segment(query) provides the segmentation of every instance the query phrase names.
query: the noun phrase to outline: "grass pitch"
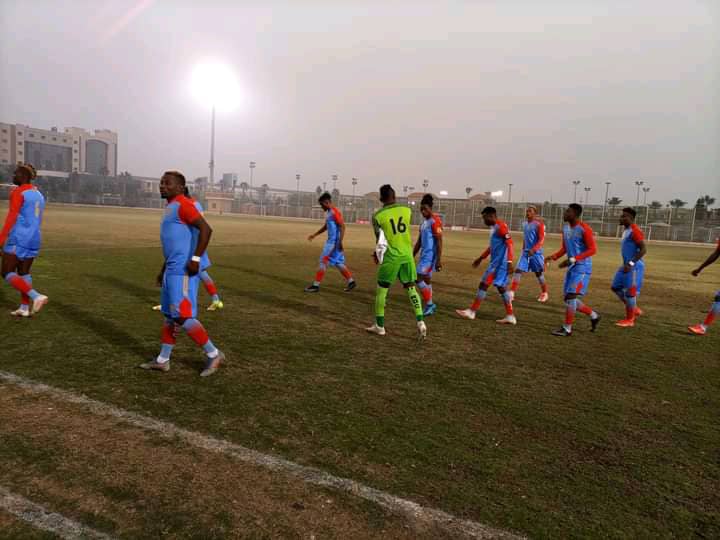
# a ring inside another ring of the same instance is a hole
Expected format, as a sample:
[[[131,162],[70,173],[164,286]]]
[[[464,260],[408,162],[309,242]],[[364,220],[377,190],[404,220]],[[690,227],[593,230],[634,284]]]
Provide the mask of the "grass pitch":
[[[160,298],[153,281],[162,263],[159,245],[159,211],[51,206],[47,209],[42,256],[32,269],[36,287],[52,299],[46,310],[30,321],[7,318],[0,324],[1,369],[331,472],[463,517],[537,537],[720,537],[720,427],[720,325],[703,338],[687,335],[685,326],[701,321],[720,282],[720,264],[693,278],[688,273],[712,251],[707,247],[649,245],[645,288],[639,301],[646,313],[632,330],[612,326],[625,312],[608,287],[619,260],[619,243],[601,240],[586,303],[605,316],[597,334],[589,333],[589,321],[580,314],[572,338],[554,338],[549,332],[563,321],[562,272],[555,267],[548,274],[551,302],[540,306],[534,276],[525,276],[515,301],[518,327],[501,327],[493,321],[505,313],[496,293],[491,293],[474,322],[457,319],[451,312],[470,303],[480,275],[469,264],[487,245],[487,234],[446,232],[444,270],[436,276],[434,291],[440,312],[428,320],[429,339],[420,349],[415,346],[415,323],[405,291],[394,286],[386,312],[387,338],[365,335],[363,327],[372,322],[374,290],[370,227],[348,226],[346,256],[360,287],[343,294],[341,276],[331,268],[319,295],[302,294],[314,273],[323,240],[304,240],[320,223],[208,216],[215,231],[210,249],[212,275],[226,305],[225,311],[199,315],[214,341],[229,358],[219,374],[203,381],[197,376],[204,357],[187,338],[180,338],[169,374],[141,372],[136,365],[157,355],[161,316],[149,308]],[[142,531],[176,537],[279,536],[304,535],[323,514],[295,488],[282,497],[243,516],[242,507],[220,506],[213,528],[192,517],[204,509],[175,503],[181,495],[217,505],[213,493],[225,500],[228,494],[210,479],[203,479],[202,497],[177,478],[165,485],[155,466],[166,454],[187,452],[166,442],[141,441],[144,449],[110,481],[101,474],[113,454],[139,438],[126,430],[80,422],[68,412],[43,422],[31,422],[22,400],[0,385],[6,407],[0,407],[0,457],[14,468],[0,468],[0,484],[107,533],[135,537]],[[320,536],[401,536],[403,526],[371,505],[335,495],[336,514],[348,517],[318,528]],[[73,446],[67,434],[88,429],[87,437],[102,437],[105,446],[83,458],[88,466],[57,473]],[[7,313],[18,302],[15,291],[0,287],[0,304]],[[81,511],[71,502],[93,496],[107,502]],[[282,516],[318,510],[305,521]],[[559,240],[549,237],[547,250],[556,250]],[[172,473],[194,476],[191,469]]]

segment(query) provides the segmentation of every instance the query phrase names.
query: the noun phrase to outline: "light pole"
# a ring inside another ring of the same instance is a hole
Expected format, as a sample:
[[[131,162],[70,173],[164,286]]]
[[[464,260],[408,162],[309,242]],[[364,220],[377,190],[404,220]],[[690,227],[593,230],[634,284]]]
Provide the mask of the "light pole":
[[[585,197],[585,203],[586,207],[588,204],[589,196],[590,190],[591,192],[591,187],[585,187],[584,190],[586,194]]]
[[[430,182],[429,181],[427,178],[425,179],[424,179],[422,184],[424,189],[424,193],[425,191],[426,193]]]
[[[295,175],[296,181],[297,199],[296,204],[297,202],[297,208],[296,217],[300,217],[300,186],[301,174],[297,174]]]
[[[333,174],[332,177],[333,187],[333,191],[337,190],[336,189],[338,179],[338,175],[337,174]]]
[[[650,187],[644,187],[642,188],[644,195],[644,201],[643,203],[646,207],[647,205],[647,194],[650,190]]]
[[[512,195],[512,188],[513,184],[509,182],[508,198],[508,202],[510,206],[510,213],[509,215],[508,226],[511,227],[513,214]]]
[[[607,181],[606,183],[605,181],[606,188],[605,199],[604,197],[603,206],[601,220],[601,234],[603,233],[602,232],[604,221],[608,199],[609,193],[609,188],[611,184],[611,182]]]
[[[639,206],[640,189],[644,184],[644,182],[642,181],[635,181],[635,185],[637,186],[636,207]]]
[[[249,165],[250,190],[252,194],[253,184],[253,175],[254,169],[256,166],[256,162],[250,160]]]
[[[211,140],[210,151],[209,172],[210,176],[209,181],[211,189],[214,189],[214,160],[215,138],[215,114],[216,108],[214,102],[212,106],[211,119]]]
[[[577,193],[578,185],[582,182],[579,180],[575,180],[571,182],[574,186],[574,191],[573,202],[576,203],[577,201]]]
[[[353,177],[351,182],[352,186],[352,198],[354,203],[355,196],[355,192],[356,186],[358,183],[358,179],[355,177]]]

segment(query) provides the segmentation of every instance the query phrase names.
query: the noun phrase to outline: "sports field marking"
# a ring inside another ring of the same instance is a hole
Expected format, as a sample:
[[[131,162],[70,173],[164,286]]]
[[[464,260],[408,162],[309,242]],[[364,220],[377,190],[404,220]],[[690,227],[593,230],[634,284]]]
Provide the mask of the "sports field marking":
[[[460,519],[441,510],[425,507],[417,503],[365,485],[353,480],[335,476],[316,468],[301,465],[279,457],[259,452],[240,445],[199,433],[186,430],[169,423],[128,411],[87,397],[30,380],[5,371],[0,371],[0,380],[17,386],[32,393],[48,395],[57,400],[87,407],[93,414],[112,417],[141,428],[156,432],[166,437],[175,438],[198,448],[225,454],[245,462],[272,470],[291,474],[308,483],[346,492],[379,505],[391,512],[413,522],[440,527],[457,536],[484,539],[518,539],[525,538],[512,532],[491,527],[474,521]]]
[[[110,540],[112,537],[76,522],[57,513],[51,512],[42,506],[11,492],[0,486],[0,508],[39,529],[51,532],[67,540],[78,540],[82,539],[99,540]]]

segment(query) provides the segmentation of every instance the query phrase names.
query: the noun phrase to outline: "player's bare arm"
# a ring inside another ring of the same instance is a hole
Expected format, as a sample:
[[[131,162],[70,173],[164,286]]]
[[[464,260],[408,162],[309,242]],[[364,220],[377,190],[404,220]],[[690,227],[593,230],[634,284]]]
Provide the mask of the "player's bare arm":
[[[327,224],[324,224],[317,232],[312,234],[308,236],[308,241],[311,241],[316,237],[322,234],[326,231],[327,231]]]
[[[717,261],[720,256],[720,246],[718,246],[714,252],[697,268],[691,272],[693,276],[697,277],[701,273],[703,269]]]
[[[195,275],[199,273],[199,264],[202,254],[206,252],[212,233],[212,229],[204,218],[201,215],[198,219],[190,224],[192,226],[199,230],[199,236],[197,245],[193,256],[187,265],[187,268],[189,275]]]
[[[346,230],[346,226],[344,222],[342,222],[339,226],[339,239],[337,244],[337,248],[340,252],[344,250],[344,239]]]
[[[442,258],[443,242],[443,238],[441,233],[436,236],[437,252],[437,257],[436,270],[441,272],[442,268]]]

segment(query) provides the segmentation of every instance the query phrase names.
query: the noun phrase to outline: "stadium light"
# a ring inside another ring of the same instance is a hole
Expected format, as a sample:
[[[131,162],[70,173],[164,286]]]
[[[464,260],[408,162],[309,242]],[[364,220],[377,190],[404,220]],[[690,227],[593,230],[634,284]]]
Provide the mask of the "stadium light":
[[[215,62],[206,62],[197,65],[194,69],[192,75],[191,87],[193,96],[200,104],[211,108],[211,142],[209,168],[209,181],[211,188],[214,187],[214,171],[215,125],[215,113],[217,108],[223,112],[228,112],[234,109],[239,103],[240,92],[237,80],[233,72],[228,66]]]
[[[497,190],[499,191],[495,191],[491,192],[491,197],[496,199],[502,197],[503,193],[505,193],[501,190]]]
[[[439,192],[439,195],[442,196],[446,196],[448,195],[448,191],[444,190],[443,190]]]

